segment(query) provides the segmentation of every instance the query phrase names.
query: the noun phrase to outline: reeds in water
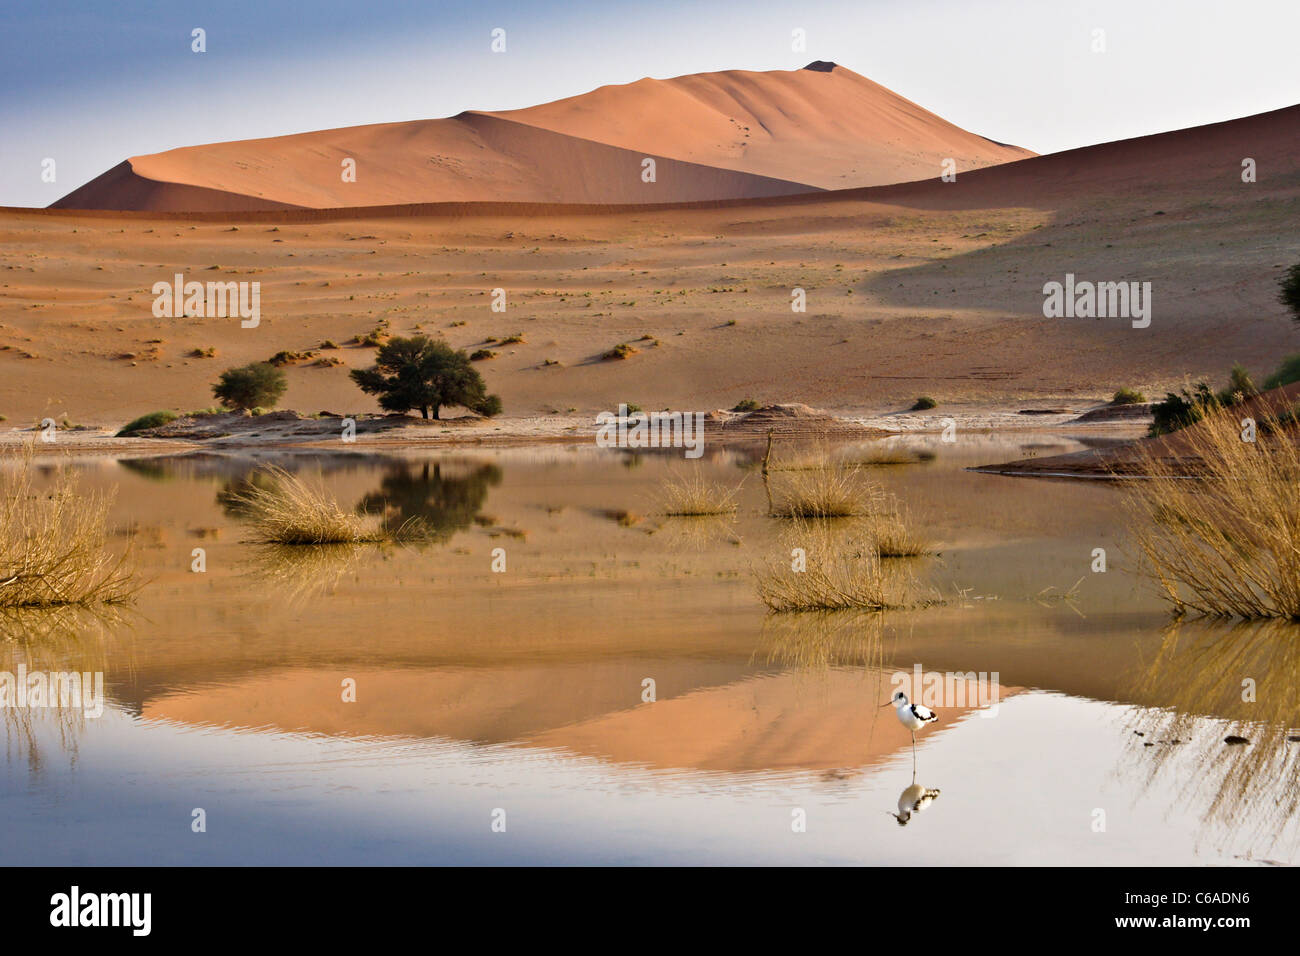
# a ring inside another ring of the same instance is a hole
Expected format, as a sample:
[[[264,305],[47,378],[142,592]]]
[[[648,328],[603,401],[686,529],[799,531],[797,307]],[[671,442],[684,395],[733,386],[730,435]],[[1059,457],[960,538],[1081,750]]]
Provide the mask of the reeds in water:
[[[39,487],[31,448],[0,463],[0,608],[46,608],[121,604],[129,601],[139,586],[129,560],[129,547],[116,554],[108,548],[111,493],[85,488],[74,469],[60,468],[50,487]]]
[[[1295,424],[1260,422],[1250,442],[1237,414],[1227,411],[1214,414],[1172,436],[1180,442],[1183,462],[1194,463],[1198,477],[1188,478],[1167,461],[1150,454],[1144,466],[1149,477],[1130,482],[1126,504],[1133,522],[1133,534],[1164,596],[1178,613],[1190,611],[1207,615],[1300,620],[1300,445]]]

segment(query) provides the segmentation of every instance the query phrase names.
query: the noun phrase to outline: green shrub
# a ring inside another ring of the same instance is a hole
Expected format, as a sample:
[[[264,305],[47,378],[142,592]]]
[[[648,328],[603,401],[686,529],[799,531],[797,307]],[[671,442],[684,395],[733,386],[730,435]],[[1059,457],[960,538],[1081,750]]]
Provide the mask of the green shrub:
[[[936,400],[928,396],[922,396],[917,398],[914,404],[910,409],[914,411],[919,410],[926,410],[935,408],[938,404]]]
[[[214,395],[223,406],[234,409],[272,408],[277,404],[287,387],[287,380],[284,373],[268,363],[262,362],[229,369],[223,372],[212,389]]]
[[[488,349],[478,349],[469,356],[470,361],[479,361],[494,359],[498,353]]]
[[[160,410],[143,415],[126,424],[116,435],[116,437],[127,437],[141,431],[166,425],[179,417],[177,412],[169,410]]]
[[[1284,358],[1275,372],[1265,380],[1263,387],[1267,390],[1284,386],[1300,380],[1300,353],[1294,353]]]
[[[1279,300],[1290,310],[1294,319],[1300,323],[1300,262],[1287,270],[1280,282]]]
[[[1164,400],[1153,405],[1153,422],[1148,433],[1153,437],[1179,430],[1200,421],[1204,417],[1206,410],[1218,406],[1218,400],[1206,382],[1199,382],[1190,392],[1185,388],[1179,393],[1167,393]]]
[[[744,398],[730,410],[734,412],[750,412],[759,409],[761,406],[759,402],[751,398]]]
[[[1259,393],[1245,368],[1238,363],[1234,365],[1230,371],[1229,382],[1225,388],[1217,393],[1217,399],[1221,405],[1230,406]]]
[[[1112,405],[1123,405],[1142,404],[1147,402],[1147,398],[1144,393],[1130,388],[1125,387],[1119,389],[1115,392],[1111,402]]]

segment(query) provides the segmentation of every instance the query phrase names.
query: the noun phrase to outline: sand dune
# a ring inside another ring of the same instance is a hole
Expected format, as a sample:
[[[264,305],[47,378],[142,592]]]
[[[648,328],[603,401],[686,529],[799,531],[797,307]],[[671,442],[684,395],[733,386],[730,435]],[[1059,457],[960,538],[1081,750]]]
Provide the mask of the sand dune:
[[[675,202],[727,197],[760,197],[810,190],[809,186],[626,150],[477,113],[467,113],[448,119],[341,129],[299,135],[189,147],[133,158],[56,202],[55,207],[173,210],[188,202],[190,210],[224,211],[292,206],[325,207],[443,201],[504,200],[565,203],[618,202]],[[648,155],[656,159],[655,182],[643,182],[641,165]],[[356,160],[356,182],[342,181],[343,159]]]
[[[883,184],[936,177],[945,158],[953,158],[961,171],[1035,155],[1022,148],[1000,144],[960,128],[866,78],[839,65],[818,61],[801,70],[760,72],[736,71],[696,74],[661,80],[646,78],[630,84],[602,87],[589,93],[525,109],[496,114],[528,124],[636,150],[649,149],[674,158],[783,179],[799,181],[829,189]]]
[[[968,133],[847,69],[760,72],[731,71],[612,86],[538,107],[495,114],[469,111],[452,118],[372,125],[190,147],[133,157],[54,203],[55,208],[232,211],[298,206],[320,208],[492,200],[552,203],[655,203],[772,196],[937,176],[942,161],[951,156],[961,171],[1033,155]],[[656,159],[655,182],[643,181],[644,159]],[[356,162],[355,182],[343,182],[343,161]]]

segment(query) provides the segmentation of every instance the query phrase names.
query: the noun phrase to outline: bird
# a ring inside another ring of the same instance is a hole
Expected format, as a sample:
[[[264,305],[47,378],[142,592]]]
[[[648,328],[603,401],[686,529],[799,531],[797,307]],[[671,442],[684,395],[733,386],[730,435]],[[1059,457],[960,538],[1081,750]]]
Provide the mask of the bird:
[[[914,782],[903,791],[898,800],[898,814],[890,814],[895,817],[900,826],[906,825],[914,813],[918,813],[923,810],[941,794],[939,789],[926,788]]]
[[[881,706],[887,706],[894,705],[899,722],[912,733],[913,755],[915,761],[915,731],[927,723],[937,720],[937,715],[930,709],[922,705],[910,703],[906,694],[900,690],[893,695],[892,699]]]

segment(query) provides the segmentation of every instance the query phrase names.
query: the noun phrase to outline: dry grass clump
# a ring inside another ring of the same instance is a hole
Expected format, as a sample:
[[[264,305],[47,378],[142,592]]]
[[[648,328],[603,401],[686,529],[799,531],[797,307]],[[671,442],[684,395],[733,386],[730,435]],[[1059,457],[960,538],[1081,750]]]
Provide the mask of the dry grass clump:
[[[112,495],[81,487],[78,475],[71,469],[60,469],[51,487],[37,488],[32,450],[28,448],[16,459],[0,460],[0,608],[47,608],[120,604],[129,601],[139,586],[128,562],[129,548],[116,555],[107,550],[109,531],[108,516]]]
[[[1197,463],[1198,478],[1181,476],[1170,463],[1149,454],[1145,463],[1149,478],[1131,482],[1126,504],[1134,520],[1134,536],[1166,598],[1180,614],[1188,610],[1206,615],[1300,620],[1300,446],[1295,426],[1260,427],[1255,442],[1243,441],[1239,414],[1218,412],[1176,434],[1184,451],[1182,461]]]
[[[872,540],[862,527],[836,528],[820,522],[799,521],[784,535],[777,556],[765,565],[754,569],[759,599],[774,612],[844,610],[849,609],[880,610],[913,606],[912,576],[894,566],[885,566]]]
[[[709,481],[695,470],[685,475],[673,475],[666,480],[661,490],[662,513],[669,516],[712,516],[736,513],[738,506],[739,485],[732,487]]]
[[[905,509],[895,501],[888,507],[866,518],[868,533],[875,544],[878,553],[882,558],[905,557],[914,557],[932,553],[934,549],[929,539],[916,530]]]
[[[868,478],[862,468],[824,460],[818,464],[792,472],[781,481],[772,509],[773,516],[805,519],[851,517],[871,514],[878,510],[883,500],[883,494],[879,486]]]
[[[247,489],[230,494],[230,501],[251,525],[258,540],[268,544],[291,545],[331,545],[382,542],[418,536],[420,530],[409,522],[392,532],[379,520],[344,509],[320,485],[314,485],[278,466],[271,466],[266,471],[267,483],[250,483]]]

